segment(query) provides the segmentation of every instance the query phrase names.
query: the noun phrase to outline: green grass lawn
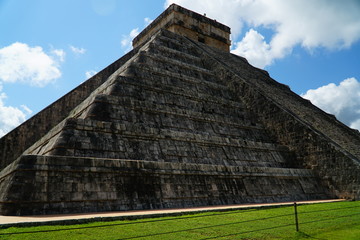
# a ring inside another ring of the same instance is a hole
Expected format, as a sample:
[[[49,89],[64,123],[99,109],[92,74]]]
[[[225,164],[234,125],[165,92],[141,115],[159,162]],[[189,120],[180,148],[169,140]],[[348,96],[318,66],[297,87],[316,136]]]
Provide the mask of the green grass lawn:
[[[196,239],[309,239],[356,240],[360,239],[360,201],[342,202],[302,205],[298,206],[299,232],[296,232],[293,206],[271,208],[251,209],[222,212],[211,212],[173,217],[154,218],[150,219],[103,222],[77,225],[28,227],[0,229],[0,239],[64,239],[68,240],[76,239]]]

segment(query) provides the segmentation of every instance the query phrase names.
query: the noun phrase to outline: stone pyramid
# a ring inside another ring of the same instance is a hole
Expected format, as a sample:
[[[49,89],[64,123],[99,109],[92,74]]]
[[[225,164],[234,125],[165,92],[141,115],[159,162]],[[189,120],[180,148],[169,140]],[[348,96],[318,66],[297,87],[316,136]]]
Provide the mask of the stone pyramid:
[[[289,201],[335,198],[348,198],[355,199],[360,197],[360,133],[351,129],[291,91],[288,87],[273,80],[266,71],[253,67],[243,58],[229,53],[230,39],[230,29],[226,26],[174,4],[166,10],[135,39],[133,50],[5,136],[0,141],[0,214],[11,215],[45,214],[189,207],[211,205]]]

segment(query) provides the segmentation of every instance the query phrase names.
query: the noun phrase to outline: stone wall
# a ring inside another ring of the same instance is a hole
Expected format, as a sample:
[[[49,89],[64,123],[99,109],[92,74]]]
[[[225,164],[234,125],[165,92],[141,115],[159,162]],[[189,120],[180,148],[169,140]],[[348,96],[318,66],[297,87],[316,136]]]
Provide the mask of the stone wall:
[[[166,162],[209,164],[240,166],[287,167],[287,157],[292,155],[287,149],[280,146],[275,143],[260,141],[256,139],[243,138],[239,136],[204,135],[200,132],[196,134],[190,132],[166,129],[153,128],[149,127],[145,124],[123,122],[119,123],[101,122],[100,121],[77,119],[69,119],[58,136],[55,136],[44,145],[39,146],[30,153],[34,154],[89,157],[96,157],[116,159],[129,159],[146,160]],[[262,132],[260,136],[264,136]]]
[[[271,103],[267,98],[251,90],[244,85],[238,90],[244,93],[248,102],[250,108],[254,110],[261,118],[266,127],[275,135],[280,142],[289,147],[290,150],[296,152],[296,159],[294,165],[308,168],[314,170],[327,186],[340,198],[360,199],[360,165],[358,160],[350,154],[343,150],[336,144],[320,133],[308,126],[304,124],[291,114],[275,104]]]
[[[258,116],[270,134],[296,154],[294,159],[293,166],[309,168],[313,170],[333,192],[338,198],[360,199],[360,162],[359,158],[360,134],[355,130],[351,129],[338,121],[332,116],[324,112],[294,93],[286,86],[278,83],[269,77],[267,73],[248,64],[241,58],[231,54],[226,54],[213,48],[194,42],[201,47],[219,63],[217,72],[226,76],[229,72],[231,76],[223,77],[224,83],[230,86],[239,94],[239,99],[254,113]]]
[[[220,165],[186,164],[114,159],[85,158],[25,155],[6,168],[0,175],[0,212],[4,215],[24,215],[85,212],[172,208],[245,203],[269,202],[317,199],[327,196],[323,189],[316,183],[316,179],[310,170],[299,169],[235,167]]]
[[[299,121],[325,136],[331,141],[338,145],[357,159],[360,159],[360,133],[358,130],[352,129],[339,121],[334,116],[323,111],[295,93],[291,91],[289,87],[283,84],[279,83],[272,79],[266,71],[254,67],[247,63],[245,59],[233,54],[228,54],[213,48],[208,48],[207,46],[194,42],[196,44],[203,47],[205,51],[224,66],[228,70],[236,75],[242,81],[246,82],[252,88],[260,92],[272,102],[279,106],[291,115],[295,116]],[[224,81],[224,84],[230,84],[230,81]]]

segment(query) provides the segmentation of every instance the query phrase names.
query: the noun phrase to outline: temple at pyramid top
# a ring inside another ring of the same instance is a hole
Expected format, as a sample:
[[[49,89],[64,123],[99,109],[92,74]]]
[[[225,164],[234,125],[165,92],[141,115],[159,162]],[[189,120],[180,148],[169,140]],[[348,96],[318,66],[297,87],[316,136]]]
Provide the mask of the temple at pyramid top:
[[[220,23],[215,20],[208,18],[204,15],[199,14],[182,7],[175,4],[172,4],[137,36],[133,41],[133,47],[139,46],[161,29],[166,29],[172,32],[206,44],[213,47],[229,52],[231,43],[230,38],[230,28],[227,26]]]

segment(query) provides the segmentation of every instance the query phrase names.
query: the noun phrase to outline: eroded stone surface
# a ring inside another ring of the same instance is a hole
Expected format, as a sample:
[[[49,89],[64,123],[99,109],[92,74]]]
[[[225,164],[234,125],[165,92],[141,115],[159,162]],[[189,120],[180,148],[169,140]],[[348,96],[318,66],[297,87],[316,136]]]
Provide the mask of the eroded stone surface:
[[[107,211],[187,207],[211,205],[289,201],[326,198],[326,194],[311,170],[299,169],[235,166],[204,164],[175,163],[154,161],[69,157],[24,155],[15,164],[0,176],[2,180],[0,198],[9,200],[0,204],[0,210],[3,215],[23,215],[65,213]],[[6,189],[5,181],[10,183]]]

